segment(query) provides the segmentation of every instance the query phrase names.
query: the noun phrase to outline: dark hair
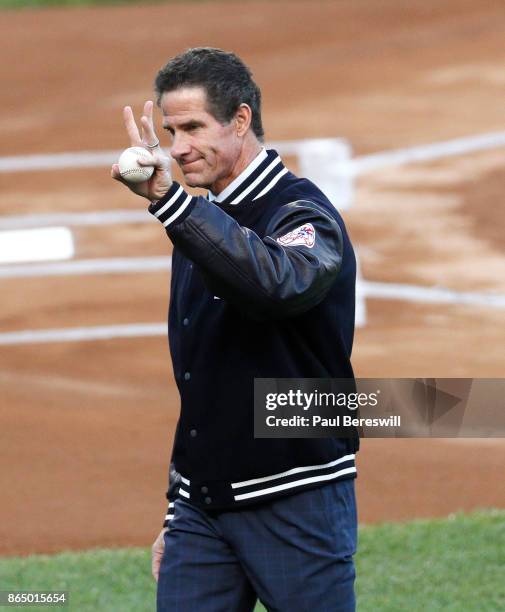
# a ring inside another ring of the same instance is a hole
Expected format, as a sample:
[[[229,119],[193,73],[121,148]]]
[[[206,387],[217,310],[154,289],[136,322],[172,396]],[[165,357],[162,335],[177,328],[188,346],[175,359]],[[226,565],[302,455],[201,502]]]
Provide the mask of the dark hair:
[[[155,88],[158,106],[164,93],[184,87],[202,87],[206,93],[209,112],[220,122],[224,124],[231,120],[242,103],[248,104],[252,112],[252,118],[251,127],[257,138],[262,141],[264,134],[261,117],[261,91],[253,80],[251,71],[236,54],[215,48],[201,47],[189,49],[173,58],[158,72],[155,81]]]

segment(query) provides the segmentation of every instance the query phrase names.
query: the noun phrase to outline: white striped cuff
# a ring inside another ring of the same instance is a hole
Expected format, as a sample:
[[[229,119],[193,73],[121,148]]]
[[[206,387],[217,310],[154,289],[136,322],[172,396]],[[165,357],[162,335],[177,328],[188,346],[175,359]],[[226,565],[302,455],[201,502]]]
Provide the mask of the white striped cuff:
[[[156,202],[151,203],[148,210],[152,214],[162,223],[167,230],[183,220],[189,214],[197,199],[188,194],[178,182],[173,182],[172,186],[162,199]]]

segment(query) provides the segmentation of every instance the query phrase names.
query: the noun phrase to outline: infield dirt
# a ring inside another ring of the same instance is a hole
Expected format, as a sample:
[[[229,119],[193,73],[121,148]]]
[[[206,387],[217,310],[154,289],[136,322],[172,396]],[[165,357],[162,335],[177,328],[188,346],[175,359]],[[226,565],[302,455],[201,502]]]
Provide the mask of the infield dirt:
[[[0,156],[126,148],[120,109],[128,103],[138,111],[150,94],[155,71],[172,55],[189,46],[208,45],[234,50],[250,65],[263,91],[265,128],[269,140],[338,136],[348,138],[357,155],[504,129],[504,48],[505,8],[494,2],[415,0],[407,4],[395,1],[343,0],[339,2],[259,2],[3,11],[0,31],[4,45],[1,79]],[[0,356],[1,473],[0,554],[22,554],[103,546],[147,545],[155,538],[165,511],[166,471],[179,407],[165,338],[139,339],[1,347]],[[343,213],[367,280],[444,286],[463,291],[505,291],[504,182],[503,149],[369,173],[358,180],[353,207]],[[449,514],[454,511],[505,505],[505,490],[502,486],[505,446],[501,440],[364,440],[360,454],[358,486],[360,521],[367,522]],[[357,331],[353,359],[356,375],[372,377],[504,377],[504,310],[478,307],[367,300],[368,324]],[[164,321],[168,302],[168,273],[2,279],[1,331]],[[143,204],[110,179],[108,169],[0,174],[0,215],[140,208]],[[76,258],[169,255],[171,246],[159,226],[137,225],[75,228]]]

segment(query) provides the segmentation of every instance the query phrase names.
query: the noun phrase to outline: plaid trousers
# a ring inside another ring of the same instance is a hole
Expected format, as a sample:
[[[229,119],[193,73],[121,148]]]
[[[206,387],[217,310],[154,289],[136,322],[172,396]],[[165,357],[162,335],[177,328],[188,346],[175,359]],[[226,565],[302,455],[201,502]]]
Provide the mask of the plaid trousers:
[[[157,612],[249,612],[253,610],[258,597],[269,612],[355,612],[354,582],[355,574],[353,558],[357,541],[357,523],[354,478],[328,484],[245,509],[211,513],[201,510],[179,498],[175,503],[175,514],[165,535],[165,548],[161,563],[157,591]]]

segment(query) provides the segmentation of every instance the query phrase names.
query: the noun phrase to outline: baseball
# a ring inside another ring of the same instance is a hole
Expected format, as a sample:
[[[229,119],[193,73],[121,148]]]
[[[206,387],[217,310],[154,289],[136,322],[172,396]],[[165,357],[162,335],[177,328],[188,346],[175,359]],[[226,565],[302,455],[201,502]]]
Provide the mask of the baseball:
[[[137,183],[148,180],[152,175],[154,171],[154,166],[140,166],[137,160],[141,158],[147,161],[155,159],[145,148],[136,146],[126,149],[119,158],[118,163],[121,177],[128,182]]]

